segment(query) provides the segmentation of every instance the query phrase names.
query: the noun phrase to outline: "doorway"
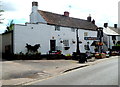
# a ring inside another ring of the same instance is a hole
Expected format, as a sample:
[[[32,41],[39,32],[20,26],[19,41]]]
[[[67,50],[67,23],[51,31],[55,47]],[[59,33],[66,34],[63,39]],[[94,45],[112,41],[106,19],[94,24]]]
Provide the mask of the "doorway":
[[[56,40],[50,40],[50,51],[55,51],[56,49]]]

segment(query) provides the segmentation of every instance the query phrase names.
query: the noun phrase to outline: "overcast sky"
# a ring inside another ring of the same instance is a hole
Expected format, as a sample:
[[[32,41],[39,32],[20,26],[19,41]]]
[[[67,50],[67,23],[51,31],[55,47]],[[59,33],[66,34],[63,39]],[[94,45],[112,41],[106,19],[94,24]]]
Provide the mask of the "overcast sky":
[[[120,0],[34,0],[38,2],[38,9],[41,10],[47,11],[60,14],[63,14],[64,11],[69,11],[70,13],[70,17],[80,18],[81,19],[86,19],[91,13],[92,18],[95,19],[96,23],[97,26],[102,27],[105,22],[109,22],[108,23],[109,26],[113,26],[116,23],[118,23],[118,3]],[[0,9],[2,9],[6,12],[4,12],[2,18],[5,18],[3,22],[5,23],[1,24],[0,25],[0,33],[4,32],[4,31],[6,27],[12,19],[13,21],[14,19],[14,23],[17,24],[24,24],[25,22],[29,22],[29,16],[31,12],[32,5],[32,1],[35,1],[33,0],[0,0],[1,1],[0,4],[1,5]]]

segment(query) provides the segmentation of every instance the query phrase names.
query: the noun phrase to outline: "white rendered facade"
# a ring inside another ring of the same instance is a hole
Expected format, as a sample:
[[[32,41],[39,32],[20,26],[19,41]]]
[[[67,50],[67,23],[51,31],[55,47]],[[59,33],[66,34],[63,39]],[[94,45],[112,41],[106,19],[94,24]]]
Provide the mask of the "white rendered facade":
[[[87,45],[87,42],[89,42],[90,51],[93,53],[94,53],[94,46],[91,46],[94,40],[84,40],[84,37],[97,37],[97,31],[93,30],[95,29],[82,29],[77,28],[69,27],[69,25],[65,27],[66,26],[59,25],[59,29],[60,30],[56,30],[56,26],[58,26],[58,25],[52,24],[48,24],[48,22],[44,15],[43,14],[39,12],[38,7],[38,3],[36,2],[32,2],[32,11],[30,15],[30,23],[26,23],[25,25],[20,25],[16,24],[14,25],[13,34],[12,41],[13,39],[13,53],[16,54],[21,53],[19,52],[25,53],[27,52],[26,43],[30,44],[31,45],[40,44],[40,49],[39,47],[38,52],[41,52],[41,54],[48,54],[51,49],[51,41],[54,40],[55,42],[55,50],[61,50],[63,55],[69,54],[73,54],[71,53],[76,52],[76,47],[77,43],[76,36],[76,30],[78,29],[79,42],[80,41],[82,42],[79,47],[80,47],[80,52],[84,53],[86,52],[85,45]],[[67,50],[65,50],[66,45],[68,47],[70,48]],[[84,24],[88,23],[89,26],[89,23],[84,20],[85,21]],[[76,19],[76,21],[78,22],[79,19]],[[51,21],[50,19],[49,23]],[[92,25],[94,25],[93,23]],[[91,28],[91,26],[89,27]],[[73,43],[74,42],[76,43]]]
[[[14,41],[13,46],[14,49],[13,50],[15,54],[22,52],[25,53],[27,52],[27,49],[25,48],[26,44],[27,43],[31,45],[40,44],[41,46],[42,47],[38,49],[38,52],[41,52],[43,54],[47,54],[50,50],[50,40],[55,40],[56,42],[56,50],[61,50],[63,55],[69,54],[73,54],[71,53],[76,52],[76,29],[73,30],[72,28],[68,27],[62,27],[61,25],[60,30],[60,31],[55,30],[55,26],[53,25],[49,25],[40,23],[38,24],[33,24],[19,25],[15,25],[13,33],[13,43]],[[90,43],[88,44],[91,45],[93,41],[94,40],[84,40],[84,33],[87,33],[87,36],[85,37],[96,37],[97,35],[97,31],[93,31],[89,30],[79,29],[79,40],[82,41],[82,44],[80,44],[80,51],[84,53],[86,52],[85,48],[84,47],[85,44],[86,46],[88,41]],[[65,45],[59,41],[63,41],[64,40],[68,40],[69,44],[69,47],[71,47],[67,50],[64,49]],[[92,52],[94,52],[94,47],[92,47],[90,46],[90,50]],[[75,43],[71,42],[74,41],[75,41]]]

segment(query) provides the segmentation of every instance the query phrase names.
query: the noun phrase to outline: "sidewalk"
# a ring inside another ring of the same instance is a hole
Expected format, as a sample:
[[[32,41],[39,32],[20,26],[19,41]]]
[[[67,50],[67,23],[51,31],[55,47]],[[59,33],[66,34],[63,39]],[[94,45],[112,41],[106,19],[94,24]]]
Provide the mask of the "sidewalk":
[[[107,60],[112,59],[112,56],[111,58],[107,58],[96,60],[93,58],[89,60],[88,61],[87,63],[83,63],[83,64],[78,63],[78,61],[72,60],[24,60],[8,61],[3,61],[2,64],[2,80],[1,80],[3,85],[19,85],[27,83],[38,80],[40,80],[48,78],[64,73],[75,69],[80,68],[101,62]]]

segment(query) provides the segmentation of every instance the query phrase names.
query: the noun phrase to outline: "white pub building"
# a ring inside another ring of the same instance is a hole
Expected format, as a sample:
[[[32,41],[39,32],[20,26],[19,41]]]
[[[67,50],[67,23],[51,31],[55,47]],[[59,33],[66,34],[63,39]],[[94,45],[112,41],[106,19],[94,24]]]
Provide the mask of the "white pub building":
[[[31,45],[40,44],[40,49],[39,47],[38,52],[41,52],[41,54],[48,54],[50,50],[51,51],[59,50],[61,51],[63,55],[70,54],[71,54],[74,52],[76,52],[76,47],[77,42],[76,35],[76,31],[78,28],[78,33],[79,41],[83,42],[80,44],[79,45],[80,52],[84,53],[87,51],[86,46],[87,45],[89,45],[90,50],[93,54],[94,53],[94,49],[95,47],[90,45],[95,41],[97,41],[97,27],[95,24],[95,20],[91,21],[91,16],[87,17],[87,20],[70,17],[68,11],[65,11],[63,15],[45,11],[39,10],[38,9],[38,2],[32,2],[32,11],[30,15],[30,23],[26,23],[25,25],[15,24],[14,25],[14,29],[11,31],[7,32],[3,34],[3,39],[2,50],[4,54],[7,50],[8,51],[15,54],[21,53],[19,52],[26,53],[27,51],[26,47],[26,43],[30,44]]]

